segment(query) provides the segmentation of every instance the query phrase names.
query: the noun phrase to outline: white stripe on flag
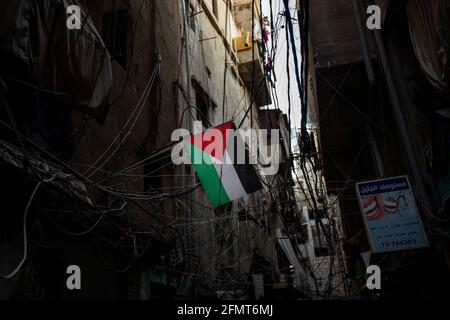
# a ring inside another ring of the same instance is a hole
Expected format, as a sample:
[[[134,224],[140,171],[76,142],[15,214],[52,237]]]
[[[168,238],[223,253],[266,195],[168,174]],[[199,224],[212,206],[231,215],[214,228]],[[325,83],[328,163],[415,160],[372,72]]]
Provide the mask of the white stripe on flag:
[[[214,163],[216,171],[221,179],[222,184],[230,200],[235,200],[244,196],[247,194],[244,188],[228,154],[226,151],[224,154],[223,160],[221,161],[213,157],[210,157]],[[221,164],[225,162],[227,164]]]

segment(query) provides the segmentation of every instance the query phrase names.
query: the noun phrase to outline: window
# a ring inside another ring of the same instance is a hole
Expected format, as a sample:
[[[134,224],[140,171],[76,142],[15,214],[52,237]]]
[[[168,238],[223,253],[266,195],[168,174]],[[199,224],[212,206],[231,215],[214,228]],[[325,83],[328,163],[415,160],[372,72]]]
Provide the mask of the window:
[[[218,11],[218,0],[212,0],[212,2],[213,12],[216,18],[219,18]]]
[[[309,241],[308,226],[307,224],[303,224],[301,228],[302,236],[306,241]]]
[[[295,228],[296,230],[295,236],[299,244],[306,244],[309,240],[308,229],[308,225],[306,224],[296,224]]]
[[[202,122],[205,128],[210,128],[210,116],[211,110],[216,108],[217,106],[207,93],[205,91],[197,80],[193,79],[192,81],[196,96],[196,106],[197,120]]]
[[[313,209],[309,209],[308,211],[308,215],[310,220],[315,220],[315,212],[317,212]],[[320,219],[324,219],[325,217],[325,213],[324,209],[318,209],[318,212]]]
[[[208,76],[209,79],[212,79],[212,73],[208,66],[205,66],[205,71]]]
[[[197,115],[197,119],[202,122],[204,127],[206,128],[210,127],[209,122],[209,112],[208,101],[209,97],[207,97],[202,94],[203,92],[196,91],[196,95]]]
[[[312,232],[314,244],[314,249],[316,257],[317,256],[327,256],[331,254],[331,251],[328,245],[327,237],[325,236],[324,231],[320,226],[312,226]],[[330,231],[329,225],[325,224],[324,226],[327,231],[327,233],[332,234],[328,231]]]
[[[128,39],[128,33],[130,22],[127,10],[114,10],[116,11],[111,11],[103,15],[103,22],[102,37],[107,48],[111,56],[112,60],[116,60],[122,67],[127,68],[127,61]]]

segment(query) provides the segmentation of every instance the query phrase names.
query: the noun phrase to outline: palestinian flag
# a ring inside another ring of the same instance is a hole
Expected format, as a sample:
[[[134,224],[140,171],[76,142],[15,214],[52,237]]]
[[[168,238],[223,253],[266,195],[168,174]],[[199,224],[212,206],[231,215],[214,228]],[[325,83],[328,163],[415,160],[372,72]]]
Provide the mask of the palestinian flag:
[[[261,183],[252,164],[249,163],[249,156],[244,144],[233,122],[228,122],[213,128],[209,129],[195,136],[191,136],[186,139],[187,149],[190,155],[191,161],[198,175],[211,204],[215,208],[262,189]]]

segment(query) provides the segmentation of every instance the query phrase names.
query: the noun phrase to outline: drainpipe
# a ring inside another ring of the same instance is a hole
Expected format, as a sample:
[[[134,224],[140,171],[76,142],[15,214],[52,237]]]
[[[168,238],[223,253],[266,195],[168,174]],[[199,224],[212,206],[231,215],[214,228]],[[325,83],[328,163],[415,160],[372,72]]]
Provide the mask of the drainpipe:
[[[183,22],[183,45],[185,50],[186,78],[187,102],[187,106],[188,110],[183,110],[181,113],[181,117],[185,116],[185,112],[191,112],[190,107],[191,101],[190,71],[189,66],[189,45],[188,38],[186,6],[186,1],[180,0],[180,4],[181,18]],[[188,183],[186,175],[186,165],[183,165],[181,169],[182,178],[182,185],[187,187]],[[187,130],[191,130],[190,122],[190,118],[191,117],[187,116],[185,121],[182,117],[181,122]],[[186,197],[189,198],[189,196]]]
[[[430,214],[432,210],[431,203],[426,191],[425,182],[420,171],[419,166],[410,136],[408,130],[405,117],[403,113],[399,97],[386,51],[384,41],[380,30],[373,30],[380,61],[384,72],[390,99],[396,120],[401,136],[409,162],[411,172],[417,193],[417,195],[423,208]],[[372,0],[368,2],[374,3]]]
[[[185,0],[181,0],[182,15],[183,21],[183,36],[185,51],[186,74],[186,81],[187,79],[186,85],[187,99],[190,107],[192,103],[191,74],[190,61],[189,62],[190,56],[190,52],[189,41],[190,43],[189,34],[189,25],[188,27],[189,11]],[[191,129],[189,126],[188,130]],[[189,113],[191,112],[189,109]]]
[[[362,50],[364,62],[369,84],[368,110],[371,110],[372,104],[373,94],[377,84],[375,74],[372,63],[369,49],[367,41],[365,34],[363,25],[361,17],[361,11],[360,6],[358,0],[352,0],[353,10],[358,36]],[[380,151],[379,147],[374,137],[373,132],[368,121],[366,124],[369,143],[371,148],[372,156],[377,173],[377,175],[381,178],[385,176],[385,169],[383,160]]]

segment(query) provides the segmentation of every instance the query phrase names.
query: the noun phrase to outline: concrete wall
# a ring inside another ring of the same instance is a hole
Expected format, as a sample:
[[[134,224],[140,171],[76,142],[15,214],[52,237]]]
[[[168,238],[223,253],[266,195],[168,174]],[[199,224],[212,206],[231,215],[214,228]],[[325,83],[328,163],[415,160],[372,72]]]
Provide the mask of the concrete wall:
[[[213,126],[231,120],[239,124],[250,104],[250,92],[239,77],[237,55],[232,49],[232,39],[240,33],[234,21],[234,16],[223,1],[218,1],[218,17],[213,14],[212,1],[204,1],[203,7],[198,1],[190,1],[190,14],[196,27],[187,29],[188,56],[189,66],[186,66],[186,50],[183,45],[182,1],[144,1],[141,9],[141,1],[130,0],[128,13],[130,18],[129,41],[134,40],[134,47],[128,51],[128,64],[125,68],[113,61],[114,86],[111,92],[110,101],[119,100],[110,109],[105,123],[101,125],[92,120],[86,120],[83,114],[76,112],[73,117],[73,128],[81,128],[76,134],[75,153],[73,159],[73,166],[82,172],[107,150],[132,113],[155,66],[157,56],[161,57],[161,72],[135,125],[116,153],[91,177],[94,181],[141,159],[156,149],[168,143],[172,132],[180,124],[188,128],[197,115],[192,109],[182,115],[187,103],[182,95],[190,91],[192,105],[197,101],[193,81],[211,98],[211,106],[208,110],[208,120]],[[186,274],[198,274],[194,277],[185,276],[186,294],[194,294],[188,290],[195,285],[200,295],[211,295],[224,284],[218,279],[226,277],[224,270],[233,275],[233,279],[245,281],[252,270],[253,253],[257,252],[276,268],[276,253],[271,233],[251,221],[238,221],[237,212],[242,207],[256,215],[257,200],[253,195],[234,203],[230,212],[226,212],[224,217],[210,207],[206,196],[201,188],[188,197],[180,198],[180,202],[170,200],[159,203],[140,202],[142,206],[168,223],[176,223],[185,243],[185,257],[188,262]],[[173,168],[167,160],[167,166],[160,173],[168,176],[162,179],[162,187],[168,188],[195,182],[193,168]],[[143,179],[121,176],[104,184],[120,184],[128,192],[141,192],[145,189]],[[157,225],[151,217],[132,205],[137,230],[150,231],[149,225]],[[104,8],[91,4],[91,10],[98,28],[102,27],[102,15]],[[242,129],[257,125],[257,107],[243,123]],[[144,167],[129,173],[135,175],[144,175]],[[101,194],[94,198],[100,203],[109,201]],[[180,89],[174,89],[174,82],[179,83]],[[183,173],[188,176],[185,180],[179,175]],[[232,287],[243,285],[232,283]]]
[[[233,119],[238,126],[250,104],[251,91],[244,85],[238,73],[238,61],[234,59],[236,54],[232,49],[232,38],[238,36],[233,12],[229,10],[223,1],[219,1],[218,19],[212,14],[205,13],[196,15],[197,32],[189,30],[190,46],[191,76],[195,78],[213,101],[217,108],[210,110],[209,120],[213,126]],[[219,290],[221,283],[213,280],[222,273],[221,269],[231,269],[230,273],[236,275],[238,280],[246,280],[247,276],[251,272],[254,251],[274,265],[276,265],[276,254],[271,236],[265,229],[257,225],[252,221],[238,221],[236,216],[239,209],[244,207],[253,215],[257,215],[255,194],[234,203],[229,217],[223,221],[229,223],[232,227],[228,228],[222,223],[216,223],[220,218],[215,210],[204,208],[209,206],[208,201],[204,193],[200,191],[194,195],[194,201],[199,204],[193,206],[196,220],[212,223],[205,223],[198,225],[195,241],[198,241],[197,254],[200,258],[200,267],[205,276],[205,287],[210,286]],[[253,105],[252,122],[248,116],[243,123],[242,129],[248,129],[250,125],[257,126],[257,108]],[[205,1],[205,5],[197,10],[211,10],[210,1]],[[221,29],[225,37],[215,28],[216,23]],[[231,284],[236,287],[243,286],[240,284]],[[225,244],[220,244],[225,238]]]

